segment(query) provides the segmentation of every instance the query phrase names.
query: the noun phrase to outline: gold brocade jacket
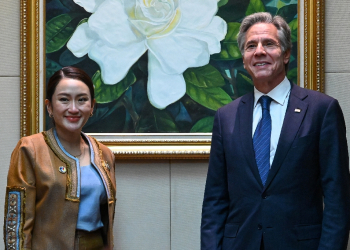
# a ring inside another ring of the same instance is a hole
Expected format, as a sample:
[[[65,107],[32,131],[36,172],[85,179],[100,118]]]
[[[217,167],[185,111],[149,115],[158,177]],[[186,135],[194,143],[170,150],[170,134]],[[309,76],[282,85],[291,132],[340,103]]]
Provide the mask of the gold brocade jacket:
[[[30,249],[37,250],[48,249],[53,250],[74,249],[75,234],[79,208],[80,186],[80,167],[77,159],[67,155],[55,136],[55,131],[52,129],[48,131],[22,138],[18,143],[12,154],[8,175],[6,192],[4,226],[4,233],[5,249]],[[90,143],[91,163],[96,169],[104,183],[108,199],[107,203],[101,206],[101,216],[104,226],[103,230],[106,249],[113,249],[113,223],[115,207],[116,194],[115,171],[115,159],[113,153],[105,146],[86,134],[81,134]]]

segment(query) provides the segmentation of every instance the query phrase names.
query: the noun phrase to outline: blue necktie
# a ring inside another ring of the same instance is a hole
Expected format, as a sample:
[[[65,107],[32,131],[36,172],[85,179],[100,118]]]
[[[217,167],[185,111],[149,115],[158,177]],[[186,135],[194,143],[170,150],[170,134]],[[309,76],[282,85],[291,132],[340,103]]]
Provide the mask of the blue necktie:
[[[256,128],[253,138],[253,144],[255,153],[255,157],[261,179],[264,186],[265,186],[266,180],[269,172],[270,166],[270,151],[271,129],[271,118],[269,110],[270,108],[270,104],[272,100],[269,96],[261,96],[259,100],[262,108],[262,117]]]

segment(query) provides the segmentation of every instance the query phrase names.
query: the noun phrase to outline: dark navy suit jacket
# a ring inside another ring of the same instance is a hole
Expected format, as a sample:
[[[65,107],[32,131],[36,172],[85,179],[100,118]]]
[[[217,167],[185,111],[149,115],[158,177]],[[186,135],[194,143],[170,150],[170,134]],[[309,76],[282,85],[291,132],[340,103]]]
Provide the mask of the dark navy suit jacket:
[[[201,250],[259,250],[262,239],[266,250],[339,250],[345,250],[348,242],[350,215],[350,186],[348,153],[344,118],[338,101],[324,94],[292,85],[290,96],[278,144],[265,187],[262,185],[255,159],[252,139],[253,93],[248,94],[219,109],[216,114],[213,131],[210,158],[202,211],[201,238]]]

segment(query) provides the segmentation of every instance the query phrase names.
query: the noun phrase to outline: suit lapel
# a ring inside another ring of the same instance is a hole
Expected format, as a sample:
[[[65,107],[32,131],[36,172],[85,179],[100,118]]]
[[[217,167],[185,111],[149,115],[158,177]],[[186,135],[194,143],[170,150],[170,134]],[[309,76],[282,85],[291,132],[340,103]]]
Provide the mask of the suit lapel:
[[[269,185],[279,170],[298,132],[308,108],[308,104],[303,101],[307,96],[303,89],[296,85],[292,87],[290,97],[283,124],[279,140],[272,165],[266,182],[265,188]]]
[[[262,183],[256,163],[255,156],[252,139],[252,131],[253,115],[254,93],[249,94],[242,97],[241,102],[238,109],[239,115],[240,143],[241,141],[243,153],[253,174],[261,186],[262,187]]]

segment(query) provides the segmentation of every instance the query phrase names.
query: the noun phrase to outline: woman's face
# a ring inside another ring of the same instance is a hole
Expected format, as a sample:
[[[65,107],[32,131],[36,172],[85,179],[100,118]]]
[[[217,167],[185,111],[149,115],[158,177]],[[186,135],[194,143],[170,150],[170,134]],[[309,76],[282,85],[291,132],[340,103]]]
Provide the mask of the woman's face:
[[[57,132],[66,133],[70,133],[75,132],[79,133],[93,111],[93,107],[95,103],[95,100],[91,100],[91,97],[89,89],[87,85],[81,81],[74,79],[67,78],[63,78],[58,84],[52,97],[52,101],[45,99],[45,104],[49,113],[53,115],[53,118],[55,122],[55,127]]]

